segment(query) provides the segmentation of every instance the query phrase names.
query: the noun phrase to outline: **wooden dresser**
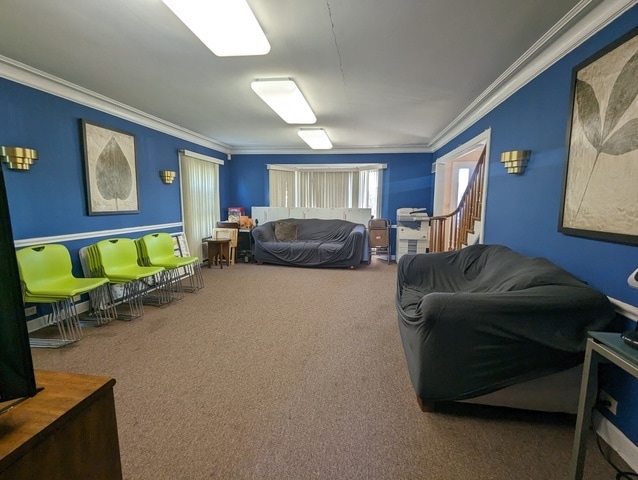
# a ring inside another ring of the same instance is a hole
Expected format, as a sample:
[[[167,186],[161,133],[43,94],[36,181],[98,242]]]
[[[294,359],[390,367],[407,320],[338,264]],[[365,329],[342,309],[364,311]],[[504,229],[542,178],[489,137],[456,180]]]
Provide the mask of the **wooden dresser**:
[[[36,385],[41,389],[35,396],[23,401],[0,415],[0,480],[30,480],[34,479],[61,480],[121,480],[122,475],[113,391],[115,380],[107,377],[73,374],[35,370]]]

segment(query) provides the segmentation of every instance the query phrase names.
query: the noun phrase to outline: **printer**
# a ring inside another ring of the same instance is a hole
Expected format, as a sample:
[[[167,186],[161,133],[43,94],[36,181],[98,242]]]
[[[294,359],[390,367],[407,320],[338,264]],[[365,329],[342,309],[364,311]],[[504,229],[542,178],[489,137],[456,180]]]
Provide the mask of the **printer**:
[[[429,217],[425,208],[410,208],[406,207],[397,209],[396,219],[397,223],[396,230],[396,260],[397,264],[402,255],[406,254],[427,253],[429,245]]]

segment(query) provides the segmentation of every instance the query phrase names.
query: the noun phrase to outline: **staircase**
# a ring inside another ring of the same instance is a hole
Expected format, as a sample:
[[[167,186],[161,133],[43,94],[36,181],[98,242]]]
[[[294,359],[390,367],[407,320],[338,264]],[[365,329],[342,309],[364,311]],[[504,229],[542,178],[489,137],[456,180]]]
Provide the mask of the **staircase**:
[[[476,220],[474,224],[474,231],[468,233],[467,246],[476,244],[480,243],[481,239],[482,226],[483,224],[482,220]]]
[[[430,252],[441,252],[457,250],[480,241],[479,231],[482,226],[482,209],[485,166],[486,149],[484,148],[473,172],[465,192],[457,208],[452,212],[446,215],[430,217],[429,248]]]

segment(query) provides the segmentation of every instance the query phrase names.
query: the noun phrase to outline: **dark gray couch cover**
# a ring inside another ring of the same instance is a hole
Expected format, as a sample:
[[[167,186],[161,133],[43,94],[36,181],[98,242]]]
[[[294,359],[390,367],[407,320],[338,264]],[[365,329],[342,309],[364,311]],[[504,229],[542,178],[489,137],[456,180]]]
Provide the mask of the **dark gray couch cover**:
[[[292,241],[279,241],[275,234],[275,227],[277,222],[273,221],[262,224],[252,230],[254,241],[254,257],[257,262],[296,266],[315,267],[351,267],[358,266],[362,261],[367,239],[365,225],[337,219],[332,220],[316,219],[296,219],[288,218],[279,221],[297,224],[297,239]]]
[[[604,329],[615,315],[613,308],[607,297],[546,259],[527,257],[501,245],[475,245],[454,252],[406,255],[401,258],[398,267],[396,303],[399,328],[411,380],[417,394],[423,401],[464,400],[490,393],[505,387],[570,368],[583,362],[587,331]]]

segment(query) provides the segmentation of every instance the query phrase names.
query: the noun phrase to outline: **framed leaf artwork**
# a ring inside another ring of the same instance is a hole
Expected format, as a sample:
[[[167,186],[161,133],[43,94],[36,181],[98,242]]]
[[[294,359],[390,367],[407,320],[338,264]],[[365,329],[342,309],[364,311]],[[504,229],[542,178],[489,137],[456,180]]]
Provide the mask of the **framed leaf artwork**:
[[[568,125],[567,150],[562,201],[559,223],[559,231],[566,234],[638,245],[638,27],[572,69],[571,114]]]
[[[88,215],[124,214],[139,213],[139,208],[136,149],[135,136],[129,133],[82,120],[82,129],[84,140],[84,152]]]

